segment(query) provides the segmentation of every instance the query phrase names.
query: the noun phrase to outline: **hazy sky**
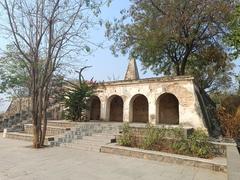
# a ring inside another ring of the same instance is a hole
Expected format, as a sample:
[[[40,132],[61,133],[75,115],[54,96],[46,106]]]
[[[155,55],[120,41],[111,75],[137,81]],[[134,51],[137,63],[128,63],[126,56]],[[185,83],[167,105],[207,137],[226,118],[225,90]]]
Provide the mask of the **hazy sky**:
[[[95,42],[104,42],[104,49],[99,49],[93,52],[93,54],[87,57],[80,57],[76,60],[81,62],[85,65],[89,65],[93,67],[88,69],[84,73],[85,79],[89,79],[93,78],[98,81],[103,81],[101,80],[107,81],[115,76],[115,79],[123,79],[127,68],[128,62],[128,56],[124,56],[114,57],[109,49],[111,43],[104,37],[105,27],[99,27],[92,30],[91,37],[90,41]],[[120,11],[124,8],[128,8],[130,4],[129,0],[113,0],[111,6],[107,8],[103,8],[101,17],[105,20],[112,20],[116,17],[120,17]],[[140,77],[140,78],[153,77],[154,75],[150,72],[143,74],[141,64],[137,61]],[[5,97],[0,94],[0,112],[4,110],[9,104],[1,101],[1,97]],[[4,48],[7,42],[8,44],[8,39],[2,38],[0,33],[0,48]],[[69,76],[74,77],[74,73]],[[240,70],[236,67],[236,71]],[[239,59],[237,63],[239,65]],[[85,58],[87,60],[85,63]]]
[[[93,52],[90,56],[86,57],[80,57],[77,60],[83,63],[83,65],[88,65],[93,66],[84,72],[85,79],[89,79],[93,78],[98,81],[103,81],[101,80],[107,81],[114,78],[117,79],[123,79],[127,68],[128,62],[128,56],[124,56],[114,57],[109,49],[111,43],[104,37],[105,27],[99,27],[92,30],[91,37],[91,42],[104,42],[104,49],[99,49]],[[112,20],[120,15],[120,11],[124,8],[128,8],[130,4],[129,0],[113,0],[111,6],[106,8],[102,9],[102,13],[101,17],[105,20]],[[155,76],[150,72],[146,74],[143,74],[141,70],[142,68],[140,63],[138,61],[138,65],[139,73],[141,78],[150,77]],[[0,94],[0,112],[7,108],[9,103],[1,101],[1,97],[6,97]],[[8,44],[8,39],[4,38],[0,36],[0,48],[4,49],[7,42]],[[71,74],[71,77],[75,75]],[[87,61],[84,60],[87,59]]]

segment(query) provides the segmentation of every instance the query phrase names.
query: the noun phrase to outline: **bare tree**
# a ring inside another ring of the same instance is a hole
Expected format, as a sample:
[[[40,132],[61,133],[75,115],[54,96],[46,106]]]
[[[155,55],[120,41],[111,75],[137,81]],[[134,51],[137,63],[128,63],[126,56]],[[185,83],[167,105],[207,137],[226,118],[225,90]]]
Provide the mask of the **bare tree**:
[[[47,122],[46,111],[48,106],[49,88],[54,73],[63,63],[66,59],[74,56],[83,50],[87,53],[90,49],[86,46],[89,28],[97,23],[96,18],[100,12],[100,8],[103,4],[103,2],[92,0],[3,0],[0,3],[5,11],[8,18],[8,25],[2,25],[2,28],[8,33],[12,35],[12,40],[17,49],[20,53],[21,59],[24,63],[30,77],[30,89],[32,109],[33,135],[34,133],[33,144],[33,148],[39,148],[43,146],[47,127]]]

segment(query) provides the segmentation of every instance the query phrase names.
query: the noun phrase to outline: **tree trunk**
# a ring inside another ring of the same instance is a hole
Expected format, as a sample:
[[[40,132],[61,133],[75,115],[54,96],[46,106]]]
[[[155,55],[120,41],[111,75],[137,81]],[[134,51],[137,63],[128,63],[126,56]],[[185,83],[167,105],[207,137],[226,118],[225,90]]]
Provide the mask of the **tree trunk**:
[[[33,137],[34,135],[33,140],[33,148],[40,148],[41,147],[39,137],[39,133],[40,135],[39,131],[39,127],[35,124],[33,124]]]
[[[43,112],[42,110],[43,116],[43,123],[42,121],[43,125],[42,133],[41,142],[41,146],[44,146],[44,144],[47,128],[47,115],[48,99],[49,99],[48,86],[49,83],[47,83],[47,86],[45,88],[43,102]]]
[[[180,75],[180,71],[179,64],[174,65],[176,66],[176,75],[179,76]]]

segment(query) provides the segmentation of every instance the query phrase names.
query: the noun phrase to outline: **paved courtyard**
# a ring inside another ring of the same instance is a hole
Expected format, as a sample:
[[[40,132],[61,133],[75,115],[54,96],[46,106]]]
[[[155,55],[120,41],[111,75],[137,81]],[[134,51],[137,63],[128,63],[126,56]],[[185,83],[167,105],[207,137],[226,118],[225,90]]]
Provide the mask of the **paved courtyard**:
[[[227,179],[227,174],[215,172],[209,170],[165,163],[119,156],[93,152],[89,152],[73,149],[57,148],[59,147],[34,150],[29,147],[30,143],[28,142],[4,139],[0,135],[0,180],[8,180],[10,179],[17,180],[70,180],[74,179],[89,180],[157,180],[179,180],[177,179],[186,180],[223,180]]]

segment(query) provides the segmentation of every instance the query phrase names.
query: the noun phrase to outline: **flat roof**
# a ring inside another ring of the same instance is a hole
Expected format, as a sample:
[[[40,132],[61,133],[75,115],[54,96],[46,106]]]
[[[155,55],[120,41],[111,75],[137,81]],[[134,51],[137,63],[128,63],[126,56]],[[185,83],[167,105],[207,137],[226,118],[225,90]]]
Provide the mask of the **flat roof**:
[[[182,81],[191,81],[195,79],[191,76],[165,76],[163,77],[159,77],[149,78],[134,80],[127,80],[111,81],[103,82],[99,82],[96,84],[100,86],[103,85],[112,85],[129,84],[145,83],[160,82],[165,82]]]

